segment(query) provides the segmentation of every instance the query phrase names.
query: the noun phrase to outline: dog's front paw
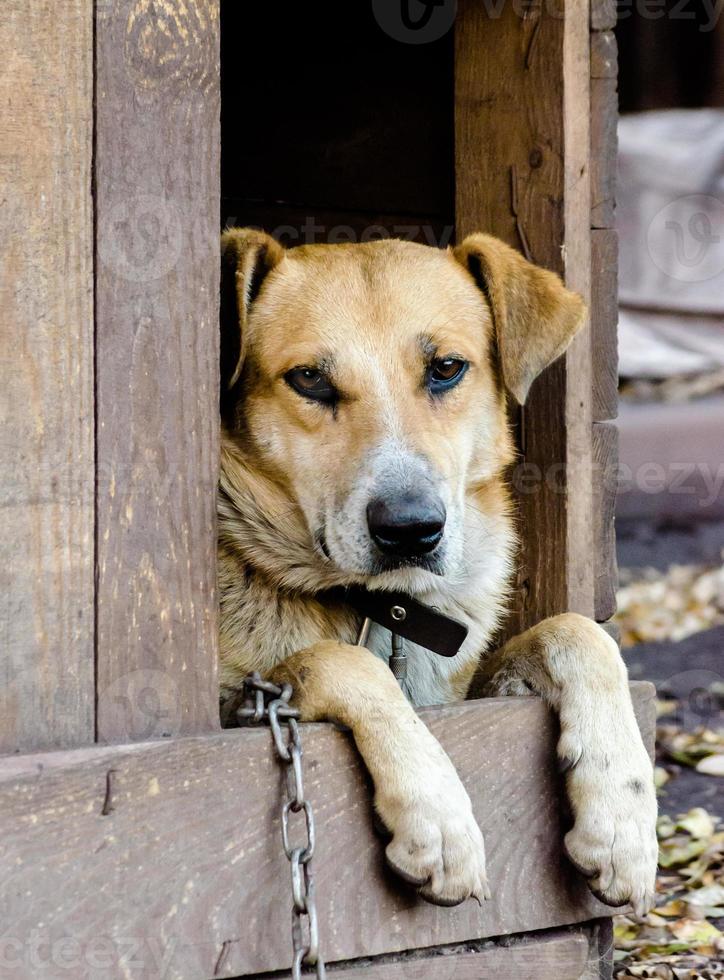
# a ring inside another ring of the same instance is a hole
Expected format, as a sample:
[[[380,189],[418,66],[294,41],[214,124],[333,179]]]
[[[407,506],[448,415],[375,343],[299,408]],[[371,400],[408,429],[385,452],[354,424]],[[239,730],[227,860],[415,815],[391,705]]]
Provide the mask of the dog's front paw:
[[[444,906],[455,906],[473,896],[480,903],[490,897],[487,882],[483,836],[473,815],[470,800],[454,772],[454,780],[446,779],[447,787],[429,795],[415,795],[409,800],[377,798],[377,808],[392,837],[386,849],[386,857],[389,864],[403,879],[419,888],[420,895],[431,903]]]
[[[575,819],[574,826],[565,837],[565,848],[571,862],[585,876],[594,895],[609,906],[620,906],[630,904],[638,915],[644,915],[654,904],[658,846],[656,830],[657,807],[652,769],[637,730],[629,743],[627,752],[589,754],[584,750],[567,775],[567,788]]]

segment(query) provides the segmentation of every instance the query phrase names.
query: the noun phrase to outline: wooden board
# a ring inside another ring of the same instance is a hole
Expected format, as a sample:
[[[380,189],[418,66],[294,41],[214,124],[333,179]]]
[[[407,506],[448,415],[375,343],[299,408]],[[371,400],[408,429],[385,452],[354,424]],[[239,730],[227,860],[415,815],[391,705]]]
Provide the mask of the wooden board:
[[[218,463],[218,216],[219,201],[218,2],[152,4],[145,0],[111,0],[98,5],[96,36],[97,86],[96,96],[97,284],[98,736],[100,740],[122,740],[212,730],[218,725],[216,666],[217,638],[215,579],[215,491]]]
[[[366,961],[363,965],[351,965],[328,971],[330,976],[345,980],[516,980],[533,977],[537,980],[581,980],[585,975],[589,945],[586,936],[578,931],[537,937],[533,936],[507,946],[495,946],[476,952],[456,952],[446,947],[435,955],[418,954],[395,962]]]
[[[616,502],[618,473],[618,431],[615,425],[610,423],[596,423],[593,427],[595,511],[594,532],[595,598],[595,617],[597,621],[604,622],[612,617],[616,611],[616,595],[618,587],[618,570],[616,554],[615,509]]]
[[[605,421],[618,417],[618,237],[615,229],[595,229],[591,231],[592,257],[591,323],[592,335],[592,382],[593,416],[594,422]]]
[[[87,743],[93,739],[93,529],[94,525],[92,223],[91,192],[92,124],[92,3],[88,0],[4,0],[0,13],[0,324],[2,335],[2,485],[0,492],[0,753]]]
[[[568,284],[588,299],[590,284],[589,87],[589,4],[567,0],[554,10],[542,4],[528,17],[519,17],[514,5],[506,4],[494,18],[478,0],[464,0],[459,5],[456,35],[457,238],[476,230],[490,231],[527,254],[532,260],[564,275]],[[585,330],[568,352],[536,382],[523,413],[521,443],[526,471],[534,477],[519,498],[523,544],[516,604],[506,631],[512,635],[546,616],[572,609],[588,615],[593,612],[592,534],[590,333]]]
[[[591,39],[591,225],[595,228],[612,228],[615,221],[615,189],[618,145],[617,139],[618,106],[617,83],[617,53],[616,38],[612,32],[605,31],[592,34]]]
[[[591,34],[591,53],[590,70],[592,79],[609,78],[616,79],[618,72],[616,37],[612,31],[600,31]]]
[[[616,38],[610,29],[616,22],[615,6],[612,12],[609,3],[593,0],[591,47],[591,224],[592,280],[591,303],[592,345],[592,403],[593,433],[594,539],[593,546],[595,581],[594,586],[595,618],[603,624],[615,613],[618,576],[616,553],[615,513],[618,473],[618,435],[615,425],[605,423],[618,416],[618,240],[615,228],[615,190],[617,159],[617,123],[618,119]]]
[[[289,967],[289,870],[281,848],[279,820],[284,778],[276,763],[267,730],[246,730],[207,736],[5,759],[0,767],[0,872],[3,882],[0,909],[3,935],[20,946],[14,980],[56,977],[52,965],[27,966],[29,943],[41,941],[47,949],[65,938],[75,942],[76,956],[105,955],[108,975],[116,975],[118,960],[132,939],[137,957],[123,972],[127,980],[162,974],[168,980],[215,976],[229,977]],[[330,962],[581,922],[611,912],[595,900],[560,851],[565,826],[561,815],[555,744],[558,724],[537,698],[512,698],[466,703],[421,713],[460,771],[485,835],[493,899],[482,908],[472,901],[452,910],[427,905],[383,867],[383,845],[373,832],[370,790],[349,736],[328,725],[303,725],[305,787],[317,820],[316,880],[323,948]],[[631,688],[645,740],[652,747],[655,717],[652,685],[635,683]]]
[[[616,0],[591,0],[591,28],[596,31],[603,30],[611,30],[616,26],[617,20],[617,5]]]

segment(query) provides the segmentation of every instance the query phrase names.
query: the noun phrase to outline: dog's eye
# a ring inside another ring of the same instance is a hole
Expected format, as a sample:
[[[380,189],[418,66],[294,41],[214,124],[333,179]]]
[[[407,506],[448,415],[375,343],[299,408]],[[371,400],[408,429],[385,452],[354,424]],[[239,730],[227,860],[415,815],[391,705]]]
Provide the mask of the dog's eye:
[[[468,367],[468,362],[458,358],[451,357],[442,359],[436,359],[431,364],[428,376],[428,388],[433,393],[439,393],[455,386],[463,377]]]
[[[325,375],[317,369],[304,367],[291,369],[284,377],[287,384],[301,395],[310,399],[327,403],[335,403],[338,399],[338,392]]]

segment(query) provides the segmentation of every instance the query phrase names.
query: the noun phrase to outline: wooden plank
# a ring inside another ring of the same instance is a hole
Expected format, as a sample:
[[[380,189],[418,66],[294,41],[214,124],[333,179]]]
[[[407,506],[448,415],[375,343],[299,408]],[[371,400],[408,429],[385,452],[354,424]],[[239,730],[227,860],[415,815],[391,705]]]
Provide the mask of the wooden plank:
[[[92,132],[92,3],[88,0],[68,0],[60,5],[50,0],[4,0],[0,14],[0,298],[2,342],[2,442],[3,474],[0,497],[0,753],[90,743],[93,738],[93,529],[94,525],[92,225],[91,186]]]
[[[563,87],[563,200],[564,234],[561,244],[565,284],[581,295],[590,308],[591,282],[590,193],[590,59],[589,0],[557,0],[564,19],[562,79],[550,79],[549,97],[553,97],[558,83]],[[567,583],[566,608],[587,615],[593,611],[594,585],[588,548],[592,542],[593,487],[592,482],[592,361],[590,326],[586,326],[571,344],[562,362],[565,366],[566,476],[566,525],[565,552]],[[547,440],[541,421],[536,423],[544,447]],[[544,542],[550,563],[550,547],[559,543],[552,538]],[[540,581],[540,590],[545,592],[545,583]],[[555,3],[551,9],[556,15]]]
[[[592,1],[592,27],[598,32],[591,35],[591,221],[592,277],[591,304],[592,336],[592,415],[593,419],[594,553],[595,578],[594,591],[595,619],[604,623],[615,613],[618,582],[615,533],[615,510],[618,470],[618,434],[614,425],[597,424],[618,415],[618,239],[614,229],[618,109],[617,86],[617,48],[615,36],[609,29],[616,25],[616,11],[606,2]],[[601,968],[610,973],[610,964]]]
[[[616,643],[620,646],[621,642],[621,631],[619,625],[606,620],[605,622],[601,622],[602,627],[608,635],[612,637]]]
[[[211,730],[218,725],[216,666],[217,640],[215,581],[215,491],[218,461],[218,220],[219,198],[218,2],[209,0],[188,4],[117,0],[99,5],[96,34],[97,83],[96,154],[97,221],[98,603],[98,733],[100,740],[140,738]]]
[[[595,610],[596,621],[604,622],[611,618],[616,610],[616,594],[618,586],[618,570],[616,554],[615,510],[618,472],[618,430],[614,424],[596,423],[593,428],[595,506],[594,517]]]
[[[618,416],[618,237],[615,229],[596,229],[591,232],[592,258],[592,278],[591,301],[593,412],[593,422],[610,420]]]
[[[281,848],[279,821],[284,782],[266,729],[5,759],[0,767],[0,813],[4,830],[0,848],[2,934],[26,952],[32,940],[52,949],[63,937],[73,941],[83,962],[103,944],[108,974],[113,976],[126,939],[132,937],[138,955],[122,974],[129,980],[162,974],[166,978],[229,977],[289,967],[289,869]],[[537,698],[507,698],[425,710],[423,716],[459,770],[485,835],[493,897],[482,909],[473,901],[451,910],[428,905],[384,868],[383,844],[374,834],[370,789],[349,736],[330,725],[303,725],[305,787],[315,811],[317,899],[325,957],[331,962],[582,922],[611,912],[596,901],[562,855],[563,823],[555,746],[559,724]],[[631,689],[646,742],[652,747],[655,718],[652,684],[634,684]],[[56,977],[51,964],[28,967],[23,959],[13,973],[14,979]]]
[[[612,31],[603,31],[591,34],[590,74],[592,79],[616,78],[618,73],[617,52],[617,45],[615,36]]]
[[[590,288],[589,83],[589,5],[568,0],[555,9],[543,4],[535,16],[521,18],[509,3],[493,17],[475,0],[459,3],[456,37],[457,240],[476,230],[490,231],[528,254],[535,262],[563,274],[568,284],[588,300]],[[518,499],[524,537],[516,603],[506,632],[517,633],[542,618],[571,608],[587,615],[593,612],[593,583],[590,557],[592,542],[590,333],[584,330],[565,357],[552,366],[534,386],[523,414],[523,447],[527,474],[534,476]]]
[[[591,0],[591,29],[595,31],[608,30],[613,30],[617,22],[617,5],[616,0]]]
[[[618,107],[617,84],[617,57],[615,37],[610,31],[592,35],[591,60],[591,226],[597,228],[613,228],[615,217],[615,189],[618,145],[617,140]]]
[[[564,934],[546,935],[540,938],[533,936],[507,946],[494,946],[478,952],[454,952],[447,948],[436,955],[409,956],[396,962],[367,961],[359,966],[352,965],[328,971],[328,975],[343,980],[519,980],[526,977],[534,977],[538,980],[581,980],[585,973],[589,946],[586,936],[578,931]]]

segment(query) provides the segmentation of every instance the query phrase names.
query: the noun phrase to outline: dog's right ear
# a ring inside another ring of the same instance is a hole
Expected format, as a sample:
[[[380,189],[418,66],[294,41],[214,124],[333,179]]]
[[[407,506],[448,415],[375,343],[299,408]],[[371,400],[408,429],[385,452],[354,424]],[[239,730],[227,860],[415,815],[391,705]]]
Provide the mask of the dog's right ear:
[[[233,228],[225,231],[221,237],[221,285],[220,308],[221,348],[221,384],[222,398],[236,383],[240,377],[244,356],[244,341],[250,308],[259,293],[265,278],[284,258],[285,250],[274,238],[264,232],[251,228]]]
[[[586,310],[582,298],[566,289],[558,276],[525,260],[521,254],[498,239],[486,234],[474,234],[467,237],[452,253],[470,273],[486,297],[492,310],[499,357],[505,386],[520,405],[524,404],[533,381],[543,370],[563,353],[584,323]]]

